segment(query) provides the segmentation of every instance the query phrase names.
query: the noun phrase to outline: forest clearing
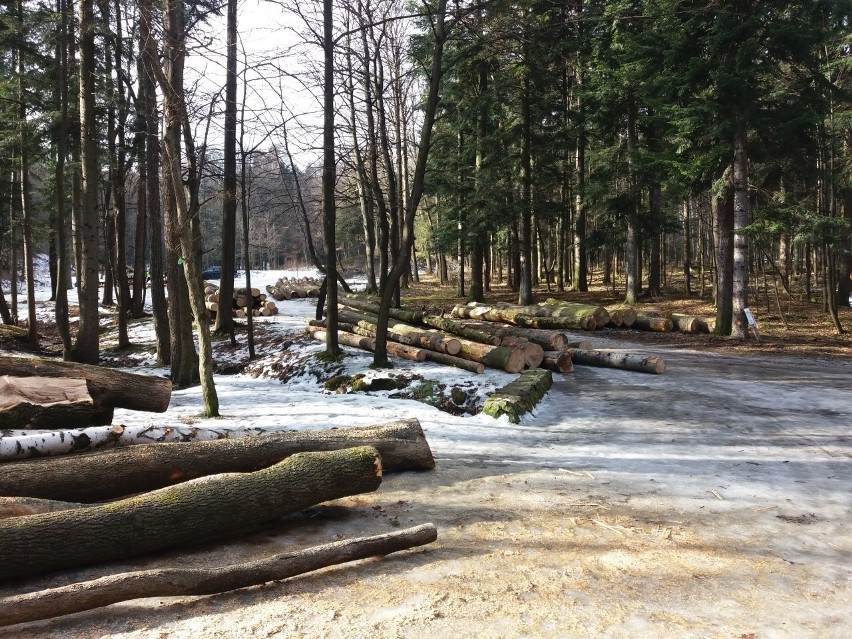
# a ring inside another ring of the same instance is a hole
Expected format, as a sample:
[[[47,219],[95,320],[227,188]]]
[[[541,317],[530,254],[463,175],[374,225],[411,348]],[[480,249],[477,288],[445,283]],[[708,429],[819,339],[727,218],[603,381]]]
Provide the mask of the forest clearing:
[[[789,343],[764,322],[761,345],[717,342],[711,336],[610,329],[574,333],[599,347],[665,357],[668,366],[662,376],[579,366],[569,373],[553,373],[553,385],[539,405],[515,424],[483,415],[452,415],[424,402],[393,397],[393,391],[328,392],[322,383],[332,372],[430,379],[483,396],[514,376],[494,369],[478,374],[432,363],[397,360],[388,372],[369,372],[370,354],[348,349],[343,368],[318,375],[292,369],[282,376],[283,353],[300,362],[323,347],[300,336],[317,300],[304,298],[276,301],[278,314],[257,319],[258,360],[249,363],[243,331],[236,350],[218,339],[215,359],[225,369],[236,363],[249,374],[215,376],[223,408],[221,418],[203,419],[197,387],[174,391],[168,410],[159,416],[116,408],[113,423],[147,432],[147,441],[169,440],[169,431],[209,429],[216,432],[329,429],[416,417],[434,454],[434,470],[385,473],[378,491],[336,499],[228,539],[15,580],[0,586],[0,596],[12,596],[108,575],[180,565],[214,569],[345,539],[401,531],[429,521],[437,527],[437,540],[424,547],[221,594],[138,598],[72,615],[0,629],[1,637],[186,637],[253,636],[354,637],[386,636],[537,637],[597,636],[652,637],[667,634],[688,637],[843,637],[850,612],[849,553],[852,549],[848,431],[852,393],[848,347],[828,337],[815,354]],[[131,371],[153,373],[150,320],[134,327],[134,351],[113,351],[115,324],[104,326],[105,357]],[[454,305],[436,286],[411,290],[410,306]],[[256,272],[255,282],[275,281],[275,275]]]

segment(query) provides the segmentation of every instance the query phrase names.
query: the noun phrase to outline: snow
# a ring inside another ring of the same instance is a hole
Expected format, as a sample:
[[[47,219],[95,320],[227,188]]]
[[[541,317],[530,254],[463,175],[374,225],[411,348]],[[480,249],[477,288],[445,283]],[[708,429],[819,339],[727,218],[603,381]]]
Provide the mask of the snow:
[[[425,476],[389,476],[377,495],[385,504],[414,502],[438,522],[443,545],[430,563],[428,549],[409,567],[400,560],[392,577],[414,591],[394,597],[391,591],[369,611],[371,599],[328,576],[327,588],[290,586],[256,613],[267,620],[271,610],[290,620],[263,630],[250,620],[252,606],[260,606],[264,596],[238,595],[246,612],[217,613],[215,599],[198,611],[177,609],[156,632],[131,632],[124,625],[98,621],[97,632],[123,629],[121,636],[217,636],[223,619],[238,633],[268,632],[270,636],[541,636],[846,637],[852,621],[852,468],[850,464],[850,425],[852,421],[852,362],[735,356],[635,346],[602,334],[583,335],[600,348],[622,348],[664,356],[667,372],[659,376],[577,366],[574,373],[554,376],[554,386],[537,408],[516,424],[482,415],[455,416],[418,401],[391,398],[391,392],[340,394],[325,391],[312,374],[286,381],[263,377],[216,375],[221,417],[203,420],[198,387],[174,392],[168,412],[161,416],[116,409],[114,422],[130,428],[209,428],[219,433],[233,429],[305,429],[357,426],[406,417],[419,418],[437,460],[437,470]],[[395,361],[391,372],[477,387],[480,398],[514,377],[491,369],[481,376],[438,364]],[[287,334],[300,330],[314,313],[313,300],[278,301],[279,315],[255,320]],[[371,355],[345,347],[345,373],[385,374],[370,370]],[[262,289],[287,272],[252,272],[252,285]],[[132,342],[152,342],[150,323],[133,325]],[[142,352],[136,371],[167,374],[151,367],[151,354]],[[302,355],[323,350],[320,343],[294,346]],[[474,538],[485,545],[470,554],[458,551]],[[238,350],[216,358],[245,358],[244,335]],[[60,624],[46,630],[76,633]],[[506,563],[518,569],[505,574],[498,568]]]

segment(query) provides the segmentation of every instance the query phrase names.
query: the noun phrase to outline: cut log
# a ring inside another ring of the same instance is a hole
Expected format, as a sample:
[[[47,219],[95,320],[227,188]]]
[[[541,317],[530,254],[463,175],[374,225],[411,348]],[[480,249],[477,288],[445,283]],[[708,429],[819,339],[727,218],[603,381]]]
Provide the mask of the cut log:
[[[395,320],[389,320],[388,327],[388,339],[401,343],[455,355],[460,351],[460,344],[456,338],[434,330],[420,328]],[[365,312],[352,309],[348,309],[344,306],[339,311],[339,320],[351,323],[372,332],[374,337],[377,330],[377,316]]]
[[[568,351],[574,364],[588,366],[614,368],[653,374],[662,374],[666,369],[665,361],[660,357],[639,355],[625,352],[575,349],[569,349]]]
[[[676,313],[670,313],[669,318],[672,322],[674,328],[683,333],[695,334],[705,332],[709,332],[709,328],[706,322],[700,317]]]
[[[524,349],[489,345],[465,339],[460,339],[461,350],[458,356],[462,358],[477,362],[512,373],[518,373],[524,369],[526,362],[526,357]]]
[[[60,616],[97,608],[121,601],[147,597],[192,596],[212,594],[288,578],[329,566],[376,556],[381,556],[430,543],[437,539],[437,528],[432,524],[424,524],[403,530],[371,536],[333,542],[297,551],[289,551],[247,563],[209,568],[180,567],[146,570],[111,575],[80,583],[7,597],[0,600],[0,626],[4,626]]]
[[[514,305],[502,303],[498,303],[491,305],[473,302],[466,305],[456,305],[451,313],[456,317],[474,319],[481,319],[493,322],[501,322],[515,325],[536,328],[574,328],[584,330],[593,330],[597,327],[597,323],[592,312],[545,305]]]
[[[502,339],[506,337],[522,337],[540,346],[546,351],[560,351],[566,349],[569,340],[565,334],[557,331],[528,328],[521,328],[514,326],[489,322],[471,321],[470,326],[484,332],[496,335]]]
[[[386,346],[387,353],[401,358],[419,362],[425,361],[426,355],[424,349],[397,343],[391,341],[387,341]],[[342,344],[369,351],[374,353],[375,347],[375,339],[371,337],[362,336],[344,331],[338,331],[338,341]],[[309,326],[305,329],[316,340],[325,342],[326,337],[326,332],[324,328]]]
[[[385,471],[427,470],[434,468],[435,462],[419,422],[415,418],[361,427],[314,431],[281,432],[236,439],[171,443],[144,444],[78,455],[6,462],[0,473],[0,495],[37,497],[76,502],[95,502],[147,491],[206,475],[230,472],[252,472],[272,465],[298,452],[338,450],[360,446],[373,446],[381,454]]]
[[[14,325],[0,323],[0,336],[5,336],[20,340],[24,340],[28,339],[28,329]]]
[[[551,371],[539,368],[525,371],[515,380],[500,389],[489,395],[483,407],[483,413],[496,418],[506,415],[511,423],[519,423],[521,415],[532,410],[553,384]]]
[[[430,315],[425,315],[421,318],[423,324],[471,340],[495,346],[500,345],[501,339],[498,335],[491,334],[469,327],[463,322],[447,318]]]
[[[512,348],[519,348],[523,349],[525,356],[526,368],[535,368],[540,365],[544,357],[544,350],[541,346],[530,341],[524,337],[508,336],[501,339],[501,346]]]
[[[636,319],[632,326],[633,329],[660,332],[668,332],[672,330],[673,324],[671,320],[663,317],[657,317],[641,314],[637,314]]]
[[[379,309],[379,304],[374,299],[364,295],[339,293],[339,302],[357,309],[378,315]],[[414,325],[422,323],[423,312],[409,310],[398,308],[391,308],[389,311],[389,317]]]
[[[0,519],[37,514],[41,514],[84,507],[88,504],[27,497],[22,497],[0,496]]]
[[[478,374],[484,373],[485,368],[484,364],[439,352],[426,350],[426,360],[459,368]]]
[[[573,349],[594,350],[591,342],[584,340],[578,341],[570,341],[564,350],[569,349]]]
[[[300,511],[314,504],[377,489],[381,481],[381,462],[375,447],[361,447],[338,451],[296,454],[273,466],[253,473],[210,476],[116,502],[65,511],[0,520],[0,580],[13,579],[71,567],[120,559],[239,533],[252,526]],[[56,552],[64,547],[68,552]]]
[[[29,428],[38,429],[69,428],[84,427],[91,424],[93,411],[93,401],[88,392],[86,380],[82,379],[36,377],[18,377],[5,375],[0,377],[0,424],[7,429]]]
[[[608,311],[605,307],[579,303],[566,301],[553,298],[547,298],[543,304],[545,306],[550,306],[555,307],[567,313],[570,312],[571,316],[579,317],[591,313],[595,320],[596,326],[605,326],[610,320],[610,315]]]
[[[618,306],[614,307],[610,307],[606,310],[609,310],[611,322],[614,314],[618,315],[620,322],[620,326],[624,328],[630,328],[635,321],[637,314],[636,310],[632,307],[628,306]]]
[[[86,380],[88,390],[96,408],[102,406],[152,412],[165,412],[169,405],[172,389],[171,381],[166,378],[128,373],[114,369],[54,360],[26,357],[0,356],[0,375],[77,378]]]
[[[574,369],[570,354],[564,351],[545,351],[541,367],[557,372],[564,373],[573,372]]]

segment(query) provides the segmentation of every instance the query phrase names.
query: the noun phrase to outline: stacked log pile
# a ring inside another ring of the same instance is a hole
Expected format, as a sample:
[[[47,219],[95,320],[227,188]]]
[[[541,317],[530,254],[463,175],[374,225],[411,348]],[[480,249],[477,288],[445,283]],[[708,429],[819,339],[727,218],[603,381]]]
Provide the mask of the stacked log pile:
[[[228,307],[234,318],[244,318],[249,312],[255,317],[278,315],[278,309],[275,302],[267,299],[267,295],[256,288],[235,288],[230,306],[221,300],[218,293],[218,285],[207,282],[205,286],[205,306],[212,316]]]
[[[4,463],[0,478],[0,580],[13,580],[70,568],[131,557],[225,538],[254,530],[263,524],[326,501],[377,490],[385,470],[428,470],[435,464],[418,420],[404,420],[370,427],[296,433],[284,432],[235,440],[142,445],[116,450]],[[0,626],[74,613],[138,597],[210,594],[284,578],[346,561],[386,554],[435,541],[438,532],[431,523],[401,531],[318,546],[244,564],[207,569],[182,566],[123,573],[61,587],[0,598]],[[74,530],[74,552],[67,552],[68,530]]]
[[[293,279],[285,277],[277,280],[275,284],[266,286],[267,293],[278,301],[302,298],[315,298],[319,296],[321,286],[321,282],[313,278],[297,278]]]

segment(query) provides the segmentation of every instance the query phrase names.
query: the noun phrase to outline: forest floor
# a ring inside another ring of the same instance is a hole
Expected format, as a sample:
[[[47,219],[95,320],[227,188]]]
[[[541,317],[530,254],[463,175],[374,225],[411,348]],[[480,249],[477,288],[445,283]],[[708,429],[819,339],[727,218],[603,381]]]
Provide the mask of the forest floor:
[[[452,416],[417,402],[377,396],[326,395],[305,384],[244,376],[216,376],[226,414],[210,426],[267,415],[294,426],[355,425],[403,417],[419,417],[438,463],[434,472],[386,474],[379,491],[321,505],[241,539],[0,585],[0,596],[127,570],[182,564],[217,566],[342,538],[388,531],[429,521],[438,525],[439,541],[424,548],[215,596],[141,599],[52,620],[0,629],[0,638],[99,637],[207,639],[224,637],[425,638],[603,637],[648,639],[662,637],[747,639],[792,638],[846,639],[852,612],[852,366],[849,335],[833,337],[817,305],[791,306],[789,316],[806,316],[787,333],[759,314],[761,345],[725,338],[612,330],[582,335],[597,347],[654,353],[667,359],[667,373],[657,376],[578,366],[573,374],[557,375],[546,399],[517,425],[483,416]],[[152,418],[116,410],[116,422],[192,423],[200,428],[198,389],[175,392],[168,414]],[[259,351],[265,355],[280,344],[280,332],[294,331],[289,319],[311,314],[309,301],[278,303],[288,314],[261,325]],[[457,300],[424,282],[407,293],[408,305],[448,309]],[[352,353],[349,366],[366,368],[370,358]],[[659,311],[685,304],[676,300],[654,300]],[[691,300],[691,311],[712,316],[712,309]],[[593,291],[585,299],[608,303],[607,292]],[[843,323],[852,327],[852,317],[846,309]],[[430,364],[415,365],[428,377]]]

